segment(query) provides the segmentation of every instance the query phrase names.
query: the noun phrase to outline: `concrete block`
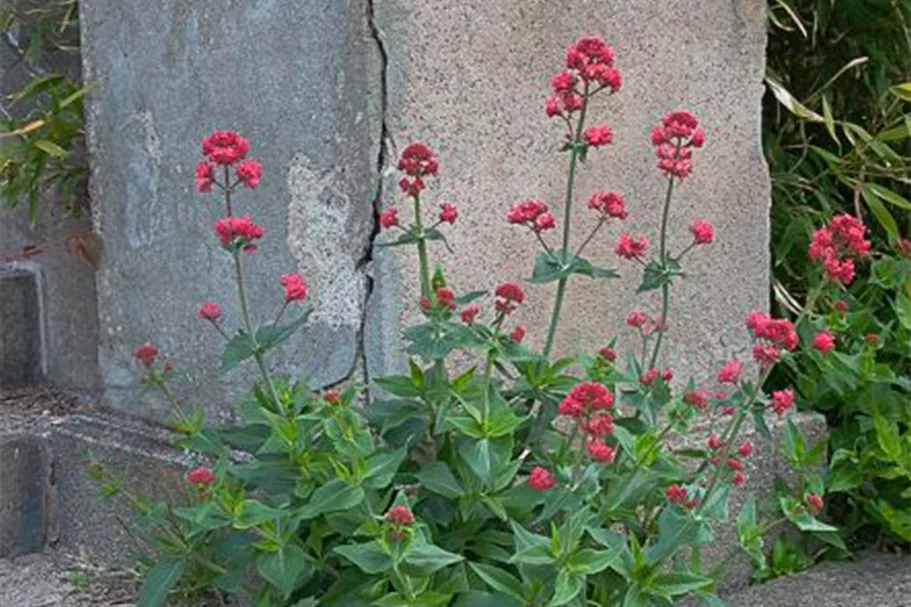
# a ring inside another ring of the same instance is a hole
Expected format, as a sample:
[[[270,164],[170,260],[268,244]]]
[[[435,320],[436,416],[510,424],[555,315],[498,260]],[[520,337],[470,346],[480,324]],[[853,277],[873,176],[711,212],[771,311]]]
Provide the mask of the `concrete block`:
[[[52,459],[45,440],[39,435],[18,433],[14,434],[0,434],[0,557],[8,557],[40,551],[44,548],[48,529],[53,523],[52,503],[48,496],[51,474]]]
[[[43,378],[41,306],[37,281],[34,273],[23,270],[0,267],[0,390],[12,389],[25,387],[37,384]]]

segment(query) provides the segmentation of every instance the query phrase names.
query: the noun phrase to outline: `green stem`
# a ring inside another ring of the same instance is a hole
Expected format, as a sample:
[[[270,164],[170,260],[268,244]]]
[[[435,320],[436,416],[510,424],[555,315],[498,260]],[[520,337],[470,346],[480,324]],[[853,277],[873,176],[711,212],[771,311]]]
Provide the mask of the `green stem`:
[[[562,250],[562,262],[565,266],[568,262],[569,246],[571,231],[571,214],[574,184],[581,140],[581,136],[588,105],[588,84],[586,83],[583,98],[583,103],[576,129],[573,135],[572,145],[564,204],[564,217]],[[543,352],[546,359],[549,355],[552,349],[565,295],[568,276],[559,278],[553,311]]]
[[[267,387],[276,407],[276,411],[282,411],[282,404],[279,398],[265,364],[263,356],[259,348],[250,318],[240,251],[234,251],[235,271],[235,275],[237,284],[243,319],[254,354],[254,358],[264,382]]]
[[[489,419],[489,390],[490,378],[494,362],[494,358],[492,354],[493,348],[487,356],[483,378],[484,392],[484,400],[483,419],[485,426]],[[500,313],[495,321],[492,340],[495,348],[497,348],[502,324],[506,314]]]
[[[225,180],[225,185],[224,190],[227,215],[232,217],[232,190],[230,182],[230,169],[226,164],[224,168]]]
[[[579,257],[590,242],[601,228],[606,223],[606,219],[601,218],[596,226],[582,244],[576,252],[575,256]]]
[[[662,286],[662,311],[655,345],[648,368],[654,368],[656,365],[667,323],[667,317],[669,309],[670,287],[670,283],[666,282]],[[668,181],[662,217],[660,236],[660,262],[663,272],[667,272],[666,254],[667,226],[674,182],[673,177],[669,177]]]
[[[421,295],[429,298],[431,294],[431,282],[430,278],[427,247],[421,217],[420,198],[418,194],[413,197],[415,221],[415,226],[418,237],[417,247],[418,251],[421,282]]]

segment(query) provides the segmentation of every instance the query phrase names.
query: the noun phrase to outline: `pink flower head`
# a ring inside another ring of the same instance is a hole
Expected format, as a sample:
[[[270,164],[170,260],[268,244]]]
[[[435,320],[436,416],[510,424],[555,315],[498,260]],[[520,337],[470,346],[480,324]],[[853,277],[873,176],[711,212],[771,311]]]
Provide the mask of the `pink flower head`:
[[[548,117],[552,117],[556,116],[561,115],[563,111],[563,107],[560,98],[556,96],[553,96],[548,98],[545,104],[545,112]]]
[[[613,404],[613,395],[608,388],[599,382],[591,381],[579,383],[570,390],[565,400],[571,400],[580,404],[584,410],[590,413],[605,409],[609,409]]]
[[[215,181],[215,166],[213,163],[206,161],[202,161],[197,164],[196,171],[196,184],[197,190],[201,193],[207,193],[211,192]]]
[[[705,141],[704,132],[698,128],[698,120],[691,112],[684,110],[671,111],[662,119],[662,123],[654,128],[651,135],[651,142],[656,148],[656,155],[659,160],[658,166],[667,177],[676,177],[681,180],[689,176],[692,170],[692,149],[702,147]]]
[[[804,500],[807,506],[807,510],[811,516],[815,516],[819,514],[823,508],[824,504],[823,499],[818,494],[810,493],[805,496]]]
[[[709,391],[705,390],[692,390],[684,393],[682,398],[683,402],[700,410],[704,410],[708,406],[709,396]]]
[[[418,195],[425,187],[423,177],[437,175],[439,167],[438,161],[429,147],[425,143],[416,142],[404,147],[397,167],[412,179],[403,176],[399,184],[402,190],[408,195],[414,197]]]
[[[834,349],[836,341],[834,336],[826,329],[815,336],[811,346],[823,354],[826,354]]]
[[[391,206],[379,215],[379,223],[382,229],[389,229],[398,225],[397,210],[395,206]]]
[[[674,375],[673,369],[667,366],[661,373],[661,377],[664,382],[669,382],[673,379]]]
[[[332,389],[328,389],[323,392],[322,397],[328,404],[335,406],[341,403],[341,396],[337,390]]]
[[[706,440],[706,445],[709,449],[716,450],[720,449],[724,445],[717,434],[713,434]]]
[[[541,200],[527,200],[512,205],[507,214],[507,221],[512,224],[525,225],[534,231],[539,232],[551,229],[555,227],[555,218],[548,212],[549,206]]]
[[[756,362],[763,366],[772,366],[778,363],[781,359],[781,353],[777,346],[770,344],[756,344],[753,348],[753,357]]]
[[[593,437],[609,436],[613,434],[614,428],[613,417],[608,413],[598,413],[593,415],[590,419],[582,422],[582,428],[585,433]]]
[[[215,476],[212,470],[207,467],[197,467],[186,474],[187,481],[192,484],[197,485],[207,485],[212,484],[215,480]]]
[[[512,331],[510,335],[510,339],[514,342],[518,344],[522,342],[526,334],[526,329],[522,326],[518,326]]]
[[[848,311],[849,307],[849,303],[846,301],[841,299],[834,302],[832,306],[834,310],[840,313],[840,314],[844,314]]]
[[[412,525],[415,519],[414,515],[408,507],[404,505],[395,505],[385,515],[385,519],[392,524],[405,527]]]
[[[719,384],[736,384],[740,379],[742,372],[742,363],[737,359],[732,359],[719,370],[716,379]]]
[[[795,395],[793,390],[789,388],[784,390],[774,391],[773,390],[769,406],[772,410],[780,416],[793,407],[795,403]]]
[[[495,307],[497,311],[503,314],[511,314],[516,308],[516,307],[524,302],[525,296],[524,292],[518,284],[510,282],[504,282],[497,286],[495,292],[496,298],[495,303]]]
[[[437,302],[441,308],[451,311],[456,308],[454,291],[444,287],[438,287],[435,292],[435,297]]]
[[[556,483],[551,473],[543,467],[537,466],[531,470],[528,483],[531,488],[538,491],[546,491],[555,487]]]
[[[429,298],[425,296],[422,296],[420,300],[420,306],[425,312],[430,310],[431,308],[431,303]]]
[[[600,37],[587,36],[579,39],[566,50],[566,67],[576,73],[580,78],[591,86],[600,84],[602,88],[610,88],[612,92],[616,92],[621,87],[621,76],[613,66],[614,62],[614,52]]]
[[[613,463],[616,454],[614,449],[605,444],[602,440],[591,439],[586,442],[586,448],[593,460],[600,463]]]
[[[440,211],[439,218],[440,222],[445,223],[454,224],[458,216],[457,208],[452,204],[448,202],[443,202],[440,206]]]
[[[643,312],[638,310],[634,310],[627,316],[626,320],[626,324],[631,327],[637,328],[641,328],[645,326],[649,321],[648,316]]]
[[[745,476],[744,476],[743,472],[738,470],[735,473],[733,477],[733,484],[738,487],[740,487],[744,484],[745,480]]]
[[[610,127],[606,125],[600,126],[591,126],[585,129],[583,135],[583,139],[587,145],[594,147],[599,147],[613,143],[613,133]]]
[[[234,131],[220,131],[216,130],[201,141],[202,152],[212,162],[219,165],[232,165],[246,157],[250,147],[248,141]]]
[[[668,501],[673,504],[682,504],[688,499],[688,492],[684,487],[675,484],[669,486],[666,490],[665,494]]]
[[[753,446],[750,441],[745,439],[739,444],[738,448],[738,452],[740,456],[745,458],[750,456],[753,451]]]
[[[627,216],[625,200],[623,196],[615,192],[595,192],[590,197],[588,203],[588,207],[598,211],[603,220],[609,217],[624,220]]]
[[[712,223],[705,221],[693,221],[690,226],[690,230],[694,237],[695,244],[699,245],[712,243],[714,239],[715,233],[714,227]]]
[[[792,323],[785,319],[774,319],[762,312],[754,311],[747,316],[745,324],[757,340],[763,340],[788,351],[792,351],[797,347],[799,340],[797,333]]]
[[[582,403],[567,397],[561,402],[558,408],[558,413],[563,416],[569,417],[575,419],[579,419],[585,415],[585,411]]]
[[[648,387],[652,386],[654,382],[659,376],[659,371],[654,368],[650,368],[641,374],[638,379],[640,384]]]
[[[572,73],[568,71],[562,71],[551,77],[550,83],[555,93],[565,93],[573,90],[578,80],[578,78]]]
[[[133,352],[133,356],[142,366],[149,367],[154,363],[159,354],[159,350],[156,346],[149,342],[147,342],[135,348]]]
[[[460,315],[461,321],[466,324],[472,325],[480,310],[478,306],[475,305],[471,305],[462,310]]]
[[[201,319],[216,323],[222,316],[223,312],[221,307],[219,304],[212,302],[204,302],[197,311],[197,316]]]
[[[217,220],[214,225],[216,234],[224,248],[238,247],[247,252],[254,252],[256,248],[255,241],[263,237],[265,231],[251,220],[249,214],[241,217],[228,216]]]
[[[262,172],[262,164],[254,160],[245,160],[239,164],[236,170],[236,177],[246,187],[250,189],[255,189],[259,185]]]
[[[299,274],[291,273],[281,276],[280,283],[284,288],[285,298],[285,302],[289,303],[293,301],[302,301],[306,299],[308,290],[304,277]]]
[[[605,347],[598,350],[598,355],[605,360],[612,362],[616,361],[617,357],[617,354],[615,350],[609,347]]]
[[[534,221],[532,228],[534,232],[541,232],[556,228],[555,217],[550,213],[545,213],[538,216]]]
[[[614,250],[617,255],[627,259],[635,259],[643,256],[647,250],[649,242],[645,236],[641,236],[634,238],[626,233],[622,233],[617,239]]]
[[[731,469],[737,471],[742,471],[743,467],[741,462],[735,458],[727,458],[727,466]]]
[[[814,232],[808,253],[811,260],[821,262],[824,270],[830,280],[848,285],[853,281],[855,270],[853,261],[867,257],[871,248],[871,243],[866,238],[866,226],[858,219],[848,214],[841,214],[834,217],[828,225],[818,229]]]

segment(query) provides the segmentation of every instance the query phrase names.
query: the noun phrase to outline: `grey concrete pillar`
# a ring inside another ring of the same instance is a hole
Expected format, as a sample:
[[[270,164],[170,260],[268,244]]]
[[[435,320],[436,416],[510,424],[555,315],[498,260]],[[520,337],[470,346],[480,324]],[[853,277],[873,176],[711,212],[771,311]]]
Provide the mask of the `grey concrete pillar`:
[[[36,384],[43,379],[40,301],[35,273],[24,270],[0,268],[0,390],[14,389]]]

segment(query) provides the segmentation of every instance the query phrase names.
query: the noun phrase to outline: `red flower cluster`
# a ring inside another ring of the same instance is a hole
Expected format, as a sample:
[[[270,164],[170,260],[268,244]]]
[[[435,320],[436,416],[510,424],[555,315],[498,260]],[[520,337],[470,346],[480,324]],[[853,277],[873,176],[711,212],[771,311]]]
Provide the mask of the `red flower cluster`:
[[[547,204],[539,200],[528,200],[520,203],[513,204],[510,208],[507,214],[507,221],[512,224],[521,224],[526,225],[535,232],[540,232],[555,228],[555,217],[548,212],[549,208]]]
[[[634,259],[642,257],[648,249],[649,242],[645,236],[631,237],[627,232],[619,235],[615,245],[615,253],[620,256],[627,259]]]
[[[667,499],[670,503],[682,506],[687,509],[692,509],[698,506],[699,502],[698,498],[689,499],[688,492],[685,487],[675,484],[668,487],[665,493]]]
[[[415,142],[406,146],[401,155],[397,168],[408,175],[400,180],[399,185],[403,192],[408,196],[415,197],[425,188],[423,177],[437,175],[439,167],[438,161],[429,147],[425,143]]]
[[[328,389],[323,392],[322,397],[328,404],[335,406],[341,403],[341,396],[337,390],[332,389]]]
[[[617,357],[616,351],[612,348],[608,347],[604,347],[598,351],[598,355],[602,358],[607,361],[612,362],[616,361]]]
[[[202,152],[213,164],[230,166],[244,159],[250,148],[249,142],[237,133],[233,131],[221,131],[215,130],[207,137],[203,139],[201,143]]]
[[[629,326],[642,329],[644,327],[650,322],[648,315],[644,312],[638,310],[634,310],[627,316],[626,323]]]
[[[460,315],[461,321],[466,324],[472,324],[480,311],[479,307],[475,305],[471,305],[462,310]]]
[[[753,446],[750,441],[745,439],[740,444],[738,447],[738,453],[744,458],[748,457],[752,454],[753,450]]]
[[[379,214],[379,223],[382,229],[387,229],[398,226],[397,210],[395,206],[391,206]]]
[[[560,72],[552,77],[550,82],[554,93],[546,102],[546,112],[549,117],[567,114],[580,110],[584,102],[583,94],[586,90],[590,94],[605,88],[617,93],[622,84],[621,74],[614,68],[614,52],[600,37],[582,37],[566,50],[566,63],[567,71]],[[581,83],[584,87],[583,92],[578,88]]]
[[[862,221],[850,215],[841,214],[834,217],[828,226],[818,229],[814,232],[809,250],[810,260],[821,261],[824,269],[830,280],[848,285],[852,282],[855,274],[854,260],[863,258],[867,256],[871,247],[870,242],[865,238],[866,228]]]
[[[608,409],[612,407],[614,399],[613,395],[607,387],[600,383],[592,381],[579,383],[571,389],[559,406],[559,414],[577,419],[594,415],[599,411]],[[610,434],[609,431],[602,434]]]
[[[780,360],[780,349],[792,351],[798,344],[799,339],[796,331],[792,323],[785,319],[773,319],[768,315],[754,310],[747,317],[745,323],[748,328],[756,339],[765,341],[767,343],[759,343],[754,346],[753,353],[754,359],[762,365],[774,365]]]
[[[249,189],[255,189],[259,185],[262,172],[262,164],[254,160],[248,160],[240,163],[236,170],[236,178]]]
[[[455,310],[456,306],[454,299],[455,299],[455,295],[453,291],[444,287],[440,287],[436,289],[434,294],[437,304],[442,308],[450,311]]]
[[[600,126],[591,126],[585,129],[583,133],[583,139],[586,144],[593,147],[599,147],[613,143],[613,133],[610,127],[606,125]]]
[[[149,342],[147,342],[135,348],[133,352],[133,356],[142,366],[149,367],[154,363],[159,354],[159,350],[156,346]]]
[[[414,515],[408,507],[403,505],[395,505],[385,515],[385,519],[392,524],[402,526],[410,526],[415,520]]]
[[[515,311],[516,307],[524,302],[525,296],[524,292],[518,284],[509,282],[499,284],[495,291],[496,298],[495,303],[495,309],[499,312],[507,315]]]
[[[614,460],[616,455],[616,451],[601,440],[595,439],[589,439],[586,443],[586,448],[593,460],[600,463],[612,463]]]
[[[256,249],[255,241],[264,236],[264,230],[252,221],[248,214],[241,217],[225,217],[217,220],[214,225],[215,231],[224,248],[238,246],[248,253],[253,253]]]
[[[823,509],[824,503],[822,498],[818,494],[810,493],[805,496],[804,500],[808,511],[811,516],[816,516]]]
[[[556,483],[551,473],[543,467],[537,466],[531,470],[528,483],[530,487],[538,491],[546,491],[556,486]]]
[[[284,287],[285,301],[287,303],[294,301],[302,301],[306,299],[308,289],[304,277],[299,274],[293,273],[283,275],[280,279],[280,283]]]
[[[773,391],[769,402],[769,406],[774,412],[780,416],[782,415],[794,406],[795,402],[795,395],[793,390],[789,388],[784,390]]]
[[[709,390],[692,390],[684,393],[682,398],[683,402],[700,410],[706,409],[708,405],[710,394]]]
[[[588,208],[598,211],[602,219],[606,219],[610,217],[622,220],[627,217],[625,198],[621,195],[615,192],[595,192],[590,197],[588,203]]]
[[[727,383],[732,384],[736,384],[739,382],[742,372],[742,365],[740,361],[736,359],[732,359],[719,370],[716,379],[719,384],[723,384]]]
[[[704,132],[698,127],[698,120],[694,114],[685,110],[670,111],[663,117],[662,123],[654,128],[651,135],[652,144],[656,147],[656,155],[659,160],[658,166],[667,177],[676,177],[681,180],[689,176],[692,171],[692,148],[701,148],[705,140]]]
[[[696,245],[710,244],[714,241],[715,232],[714,225],[710,222],[697,220],[691,223],[690,230],[694,237],[694,241]]]
[[[221,307],[219,304],[212,302],[204,302],[197,311],[197,315],[200,319],[207,320],[214,323],[218,321],[222,316],[223,312]]]
[[[198,163],[196,170],[196,184],[197,190],[201,193],[207,193],[211,192],[215,181],[215,165],[210,162],[203,161],[203,162]]]
[[[188,472],[186,476],[188,482],[195,485],[207,485],[212,484],[215,480],[215,476],[212,470],[206,467],[198,467]]]
[[[522,342],[526,334],[526,329],[522,326],[518,326],[512,331],[510,335],[510,339],[514,342],[518,344]]]
[[[444,223],[454,224],[458,216],[458,210],[454,205],[448,202],[444,202],[440,204],[439,222]]]
[[[827,330],[824,330],[815,336],[811,346],[823,354],[826,354],[834,349],[836,341],[832,333]]]
[[[641,374],[638,379],[640,384],[644,386],[649,387],[653,385],[655,380],[660,377],[665,383],[670,382],[673,378],[673,370],[670,368],[666,368],[659,373],[659,369],[651,368]]]

